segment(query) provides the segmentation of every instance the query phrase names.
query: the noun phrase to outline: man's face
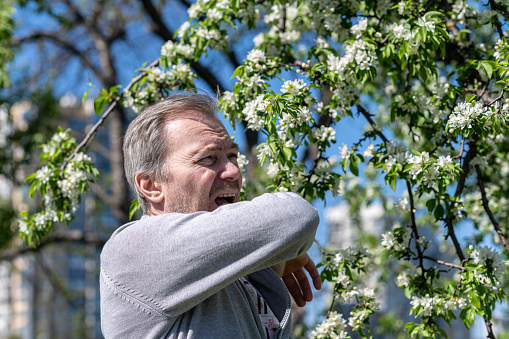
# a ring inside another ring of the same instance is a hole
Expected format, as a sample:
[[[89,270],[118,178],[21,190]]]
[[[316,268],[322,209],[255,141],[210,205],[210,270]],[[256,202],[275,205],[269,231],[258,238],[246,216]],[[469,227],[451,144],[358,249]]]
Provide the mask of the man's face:
[[[237,162],[238,146],[234,143],[221,122],[215,117],[197,117],[194,113],[186,118],[170,122],[167,127],[167,137],[170,144],[170,149],[166,164],[166,169],[168,176],[162,186],[165,199],[164,208],[165,213],[173,212],[188,213],[200,211],[212,211],[222,205],[239,201],[242,178]]]

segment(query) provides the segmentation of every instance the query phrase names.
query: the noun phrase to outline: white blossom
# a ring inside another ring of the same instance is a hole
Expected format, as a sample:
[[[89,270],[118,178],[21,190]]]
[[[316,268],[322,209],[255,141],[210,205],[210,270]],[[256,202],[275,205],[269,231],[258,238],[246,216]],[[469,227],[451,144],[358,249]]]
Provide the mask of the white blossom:
[[[357,24],[352,26],[350,29],[351,32],[358,38],[367,28],[367,18],[361,18]]]
[[[472,123],[476,118],[485,114],[486,110],[481,103],[476,103],[474,107],[471,103],[463,102],[457,105],[454,109],[450,116],[448,121],[448,125],[452,128],[459,128],[463,130],[472,127]]]
[[[391,30],[393,34],[396,39],[409,40],[413,39],[415,37],[415,33],[408,29],[403,26],[404,25],[394,23],[387,28],[390,32]]]
[[[281,92],[284,93],[289,93],[293,96],[298,96],[301,92],[301,91],[306,85],[302,79],[297,79],[299,80],[291,81],[289,80],[285,82],[281,88]]]
[[[328,317],[323,322],[319,324],[315,330],[311,332],[309,338],[315,338],[319,339],[326,338],[333,338],[337,339],[350,338],[345,330],[344,332],[346,323],[341,314],[335,311],[329,313]],[[339,334],[335,333],[339,332]]]
[[[190,26],[190,22],[189,21],[185,21],[180,27],[178,30],[177,36],[181,39],[187,31],[188,30]]]
[[[239,152],[237,155],[237,163],[240,170],[241,171],[243,171],[247,165],[248,165],[249,161],[245,155]]]
[[[450,155],[445,156],[441,155],[437,160],[436,164],[440,167],[442,168],[446,166],[448,164],[452,164],[452,159]]]
[[[333,127],[329,127],[322,125],[320,127],[313,130],[313,137],[321,142],[332,142],[336,140],[335,136],[336,132]]]
[[[421,17],[420,19],[419,17],[417,24],[421,27],[425,27],[427,31],[434,32],[435,28],[435,22],[427,19],[426,17]]]
[[[266,115],[266,110],[269,103],[268,101],[263,99],[264,95],[260,95],[255,99],[247,103],[246,104],[242,112],[245,118],[248,123],[249,128],[253,130],[259,130],[263,127],[265,123],[264,118],[265,113]]]
[[[343,288],[345,288],[351,284],[351,281],[348,275],[346,275],[344,269],[340,271],[339,271],[337,276],[335,276],[331,279],[335,282],[343,286]]]
[[[60,143],[69,139],[69,137],[67,133],[65,132],[61,132],[54,134],[51,140],[56,142],[59,143]]]
[[[373,157],[374,155],[374,146],[371,142],[366,149],[363,154],[364,157]]]
[[[351,315],[348,321],[348,325],[354,330],[358,330],[363,324],[365,320],[369,317],[369,311],[368,311],[364,309],[359,309],[361,310],[355,310],[351,312]]]
[[[267,174],[272,177],[276,176],[278,174],[279,170],[279,166],[278,164],[274,162],[270,162],[270,163],[267,168]]]
[[[385,160],[385,168],[388,173],[391,169],[396,163],[396,158],[394,156],[390,155]]]
[[[430,316],[432,313],[437,307],[441,301],[441,300],[438,296],[432,297],[430,297],[428,293],[426,296],[421,298],[422,297],[414,296],[413,295],[412,300],[410,303],[414,308],[420,306],[424,309],[422,312],[423,316]]]
[[[397,276],[396,281],[397,286],[401,288],[408,287],[410,282],[410,278],[411,278],[408,274],[404,273],[401,274]]]
[[[475,264],[479,264],[483,266],[486,266],[490,264],[493,268],[493,274],[500,280],[505,270],[505,265],[501,258],[499,253],[495,250],[488,246],[481,246],[477,249],[473,250],[471,254]]]
[[[212,8],[207,11],[207,18],[217,21],[223,18],[223,12],[220,11],[216,8]]]
[[[18,220],[18,231],[27,235],[31,233],[30,232],[28,229],[28,223],[26,221],[22,220]]]
[[[48,183],[52,176],[53,176],[53,172],[48,166],[44,166],[36,172],[36,178],[42,182],[44,185],[44,183]]]
[[[266,59],[265,54],[262,50],[258,49],[252,49],[248,54],[246,58],[247,61],[250,61],[254,63],[264,63]]]
[[[347,145],[343,143],[341,147],[339,148],[340,154],[341,152],[340,157],[341,159],[345,159],[349,157],[351,153]]]

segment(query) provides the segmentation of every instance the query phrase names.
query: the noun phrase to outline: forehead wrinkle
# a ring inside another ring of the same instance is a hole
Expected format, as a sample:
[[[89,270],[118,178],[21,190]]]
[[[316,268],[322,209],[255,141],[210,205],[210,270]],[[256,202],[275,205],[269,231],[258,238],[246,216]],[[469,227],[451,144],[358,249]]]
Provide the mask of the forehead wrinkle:
[[[209,151],[213,151],[220,150],[218,151],[227,150],[233,150],[231,149],[237,150],[239,149],[239,145],[234,142],[230,142],[232,143],[227,147],[225,149],[224,145],[229,142],[227,141],[229,140],[223,140],[225,141],[220,144],[217,144],[205,146],[199,150],[205,152]]]

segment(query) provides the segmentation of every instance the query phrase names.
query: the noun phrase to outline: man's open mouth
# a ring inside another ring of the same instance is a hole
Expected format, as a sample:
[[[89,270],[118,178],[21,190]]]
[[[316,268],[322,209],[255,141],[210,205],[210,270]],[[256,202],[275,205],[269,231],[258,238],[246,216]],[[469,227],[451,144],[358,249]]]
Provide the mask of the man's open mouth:
[[[215,199],[215,203],[219,206],[226,204],[229,204],[234,203],[235,198],[235,194],[231,193],[232,194],[224,194],[219,196]]]

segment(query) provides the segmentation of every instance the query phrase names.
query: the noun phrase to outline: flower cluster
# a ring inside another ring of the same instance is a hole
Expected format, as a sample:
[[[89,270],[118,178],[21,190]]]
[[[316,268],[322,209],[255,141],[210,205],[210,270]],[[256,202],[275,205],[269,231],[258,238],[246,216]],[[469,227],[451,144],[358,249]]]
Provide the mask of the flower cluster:
[[[401,24],[394,23],[386,27],[386,31],[392,32],[393,37],[398,40],[410,40],[414,39],[415,35],[415,32],[412,32],[412,31]]]
[[[474,262],[482,267],[491,267],[490,273],[491,272],[497,280],[500,280],[505,272],[505,264],[500,255],[497,251],[488,246],[481,246],[477,249],[475,249],[471,252],[471,256]],[[491,279],[484,279],[488,281]]]
[[[369,317],[379,306],[375,301],[375,294],[374,289],[366,287],[358,289],[355,285],[353,279],[352,270],[357,269],[364,271],[366,265],[365,260],[371,256],[367,249],[358,246],[342,249],[335,255],[330,258],[322,275],[328,276],[331,274],[331,281],[335,282],[334,295],[334,299],[338,304],[353,303],[355,305],[349,316],[348,320],[344,319],[341,314],[334,312],[330,312],[326,320],[317,326],[317,328],[311,333],[310,338],[350,338],[347,331],[347,326],[354,331],[360,331],[365,324],[369,321]]]
[[[328,314],[327,319],[317,326],[315,330],[310,333],[309,338],[324,339],[334,338],[335,339],[344,339],[351,338],[345,330],[346,323],[341,314],[335,311],[333,311]]]
[[[343,57],[339,58],[333,55],[328,55],[327,64],[329,70],[343,76],[347,74],[352,69],[358,67],[359,70],[366,70],[376,65],[377,59],[376,55],[366,41],[360,39],[348,44],[345,48],[345,54]]]
[[[335,137],[336,132],[334,128],[329,126],[329,127],[322,125],[321,126],[313,130],[313,138],[318,141],[322,143],[330,143],[335,142],[336,138]]]
[[[131,89],[124,89],[123,94],[122,106],[132,108],[137,114],[146,107],[162,99],[162,93],[170,90],[190,88],[194,87],[194,80],[198,77],[192,72],[189,64],[181,63],[173,64],[168,64],[169,60],[166,60],[166,65],[163,69],[159,68],[152,68],[145,71],[145,78],[147,81],[141,86],[137,86]]]
[[[264,100],[264,95],[260,95],[253,100],[247,103],[246,104],[242,111],[244,117],[248,124],[248,128],[253,130],[258,131],[264,127],[265,121],[265,116],[267,112],[267,108],[270,103],[270,100]]]
[[[454,311],[459,308],[463,308],[468,304],[464,298],[453,298],[455,297],[442,298],[436,295],[432,297],[428,294],[423,297],[413,296],[411,301],[412,309],[416,316],[421,315],[426,317],[438,314],[444,314],[448,311]]]
[[[466,130],[472,128],[472,122],[477,118],[486,114],[486,109],[481,103],[477,103],[473,105],[469,102],[462,102],[457,105],[454,109],[449,117],[448,126],[453,129],[458,128],[461,130]]]
[[[506,60],[508,55],[509,49],[509,44],[508,44],[506,39],[504,38],[498,40],[494,48],[495,48],[495,52],[493,53],[493,57],[498,61],[502,61]]]
[[[170,40],[161,47],[160,55],[171,60],[183,59],[181,60],[191,60],[194,55],[194,51],[192,46],[181,42],[176,43]]]
[[[41,160],[47,164],[26,179],[31,181],[30,194],[34,195],[36,191],[40,191],[43,197],[43,210],[30,216],[27,212],[22,213],[19,222],[19,231],[28,243],[38,240],[44,235],[48,233],[53,224],[60,222],[68,222],[72,220],[72,213],[76,212],[81,198],[81,193],[86,193],[88,183],[94,181],[98,173],[96,169],[92,167],[92,161],[90,157],[82,152],[77,152],[72,158],[67,159],[76,147],[76,140],[69,136],[67,131],[59,130],[47,144],[42,146]]]
[[[385,232],[382,236],[382,240],[381,245],[386,249],[390,251],[400,252],[406,250],[406,246],[408,246],[410,239],[412,235],[412,231],[410,227],[403,226],[396,224],[392,231]]]
[[[458,164],[454,162],[450,155],[439,155],[438,158],[432,158],[428,152],[417,153],[417,152],[404,151],[400,145],[391,142],[386,145],[386,151],[384,160],[385,170],[391,175],[401,175],[401,170],[414,180],[417,180],[422,188],[430,189],[450,180],[449,178],[457,176],[459,172]]]
[[[494,131],[497,133],[508,125],[509,119],[509,99],[506,99],[502,105],[498,101],[489,106],[485,106],[479,102],[476,103],[466,102],[459,103],[454,109],[448,119],[448,126],[451,132],[463,133],[469,136],[474,130],[474,125],[481,127],[485,134],[493,133]]]

